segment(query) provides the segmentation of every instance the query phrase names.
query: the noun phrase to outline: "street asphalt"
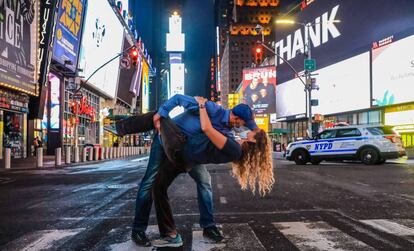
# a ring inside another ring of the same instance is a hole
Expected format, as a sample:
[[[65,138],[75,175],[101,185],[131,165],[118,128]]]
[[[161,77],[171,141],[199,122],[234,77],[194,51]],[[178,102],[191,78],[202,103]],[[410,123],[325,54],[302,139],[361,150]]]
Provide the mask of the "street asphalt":
[[[388,163],[378,166],[366,166],[360,163],[334,163],[324,162],[317,166],[312,165],[300,166],[284,160],[274,160],[276,183],[271,193],[263,198],[248,191],[241,191],[235,179],[231,176],[229,164],[209,165],[213,185],[216,222],[225,235],[225,242],[216,244],[204,239],[198,224],[198,211],[195,182],[185,173],[175,181],[169,193],[178,229],[184,240],[183,248],[159,250],[192,250],[197,251],[216,250],[307,250],[414,250],[414,165],[408,164]],[[56,169],[0,170],[0,250],[150,250],[154,249],[137,247],[130,239],[131,225],[134,213],[135,198],[139,183],[145,172],[148,157],[134,157],[121,160],[115,160],[89,165]],[[152,239],[157,237],[156,219],[153,211],[148,232]]]

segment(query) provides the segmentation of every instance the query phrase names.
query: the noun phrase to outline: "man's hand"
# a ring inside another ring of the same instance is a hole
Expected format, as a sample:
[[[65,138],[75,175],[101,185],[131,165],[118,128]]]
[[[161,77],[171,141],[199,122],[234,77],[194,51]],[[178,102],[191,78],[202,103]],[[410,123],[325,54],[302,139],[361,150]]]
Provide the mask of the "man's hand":
[[[160,134],[160,120],[161,116],[157,113],[153,116],[153,121],[155,129],[157,130],[158,134]]]

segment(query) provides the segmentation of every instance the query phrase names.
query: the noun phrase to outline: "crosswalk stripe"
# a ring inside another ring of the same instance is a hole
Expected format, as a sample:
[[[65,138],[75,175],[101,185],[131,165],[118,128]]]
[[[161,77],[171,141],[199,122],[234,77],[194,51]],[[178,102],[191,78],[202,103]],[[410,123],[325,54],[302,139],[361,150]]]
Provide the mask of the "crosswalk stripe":
[[[315,222],[277,222],[271,223],[283,234],[299,249],[303,251],[313,250],[328,251],[339,250],[360,251],[376,250],[366,244],[352,237],[338,229],[322,221]]]
[[[210,241],[203,237],[203,231],[196,226],[193,227],[192,236],[192,251],[199,251],[222,250],[246,250],[265,251],[265,248],[257,237],[252,229],[248,224],[244,223],[231,223],[219,226],[222,230],[225,240],[221,243],[213,243]]]
[[[113,251],[152,251],[154,247],[143,247],[137,246],[129,237],[127,242],[118,243],[110,245],[110,250]],[[158,238],[159,234],[157,225],[149,225],[147,229],[146,233],[149,239],[152,240]],[[129,235],[130,235],[130,231],[125,232]]]
[[[55,246],[59,241],[77,234],[84,230],[82,227],[78,229],[51,230],[44,230],[35,232],[21,237],[6,245],[5,250],[9,250],[11,251],[15,250],[24,251],[33,251],[44,250],[49,249]]]
[[[363,220],[359,221],[370,226],[378,230],[391,234],[399,236],[414,236],[414,220],[408,220],[410,219],[402,220],[393,220],[393,221],[385,219],[375,219],[371,220]],[[396,222],[399,221],[401,222]]]

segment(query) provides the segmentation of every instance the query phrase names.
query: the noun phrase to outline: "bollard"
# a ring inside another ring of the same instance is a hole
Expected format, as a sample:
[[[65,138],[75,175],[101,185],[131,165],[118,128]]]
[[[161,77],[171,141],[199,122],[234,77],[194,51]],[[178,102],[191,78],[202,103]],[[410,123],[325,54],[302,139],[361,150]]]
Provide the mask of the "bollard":
[[[113,155],[114,151],[113,147],[110,147],[110,157],[108,158],[113,159]]]
[[[105,149],[106,148],[102,147],[98,149],[100,149],[100,159],[103,160],[105,159],[105,151],[104,153]]]
[[[105,159],[109,159],[109,147],[105,147]]]
[[[71,162],[71,148],[72,147],[68,146],[66,148],[65,155],[66,153],[65,158],[65,162],[66,164],[70,164]]]
[[[115,160],[118,156],[118,151],[119,147],[114,147],[113,152],[113,157]]]
[[[11,167],[11,150],[10,148],[6,148],[5,151],[5,156],[4,161],[5,167],[6,169],[10,169]]]
[[[99,160],[99,147],[95,147],[93,148],[94,156],[94,160],[97,161]]]
[[[139,147],[138,150],[138,154],[141,155],[142,154],[141,151],[141,147]]]
[[[74,162],[77,163],[80,161],[79,154],[79,147],[75,146],[74,149]]]
[[[89,161],[93,161],[94,154],[93,149],[92,147],[88,147],[89,151],[88,161],[89,159]]]
[[[87,148],[85,147],[83,147],[82,156],[82,161],[85,162],[87,161]]]
[[[56,148],[55,151],[55,166],[60,166],[62,164],[62,160],[61,157],[62,151],[60,150],[63,150],[59,147],[60,148]]]

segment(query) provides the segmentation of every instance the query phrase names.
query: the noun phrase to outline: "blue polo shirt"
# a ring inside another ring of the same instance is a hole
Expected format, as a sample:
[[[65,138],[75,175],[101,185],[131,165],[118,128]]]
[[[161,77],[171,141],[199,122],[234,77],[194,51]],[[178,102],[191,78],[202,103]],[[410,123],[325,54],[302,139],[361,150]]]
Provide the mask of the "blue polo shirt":
[[[189,137],[203,133],[201,127],[199,115],[199,106],[197,102],[194,97],[186,96],[187,95],[176,94],[168,100],[159,108],[158,113],[161,117],[168,117],[169,112],[178,106],[184,107],[185,111],[181,114],[173,118],[173,120],[186,136]],[[213,127],[227,137],[234,138],[234,136],[229,125],[230,111],[220,106],[213,102],[209,101],[205,105],[208,114]]]

